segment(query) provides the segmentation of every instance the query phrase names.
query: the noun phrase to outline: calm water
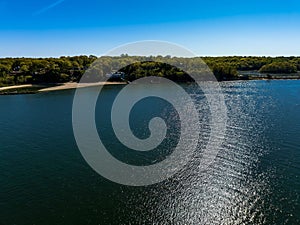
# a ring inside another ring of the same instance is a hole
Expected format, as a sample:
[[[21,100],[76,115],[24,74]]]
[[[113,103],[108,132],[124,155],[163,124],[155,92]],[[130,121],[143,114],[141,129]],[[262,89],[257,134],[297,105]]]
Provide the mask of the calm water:
[[[200,153],[196,152],[192,161],[182,172],[162,183],[146,187],[129,187],[116,184],[104,179],[92,170],[83,159],[77,147],[73,136],[71,118],[73,91],[62,91],[32,95],[0,96],[0,224],[222,224],[300,224],[300,81],[246,81],[244,82],[227,82],[222,84],[228,109],[229,120],[224,142],[214,164],[204,173],[199,173]],[[160,99],[148,98],[136,105],[132,112],[131,123],[134,134],[142,139],[150,134],[146,124],[153,116],[162,115],[170,125],[168,130],[170,138],[162,143],[162,149],[146,154],[138,154],[123,148],[114,135],[110,123],[110,109],[113,99],[122,87],[106,87],[97,107],[96,119],[100,135],[115,157],[132,164],[150,164],[167,156],[176,145],[178,117],[170,105]],[[185,89],[191,93],[197,102],[202,124],[201,143],[205,144],[207,140],[209,115],[207,105],[203,94],[186,85]]]

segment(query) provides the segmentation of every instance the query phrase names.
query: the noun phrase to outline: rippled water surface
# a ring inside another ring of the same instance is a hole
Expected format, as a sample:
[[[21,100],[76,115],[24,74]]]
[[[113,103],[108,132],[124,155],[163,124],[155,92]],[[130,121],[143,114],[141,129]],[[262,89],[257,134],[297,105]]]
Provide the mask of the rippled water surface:
[[[190,163],[179,173],[162,183],[145,187],[132,187],[116,184],[101,177],[89,167],[82,157],[77,147],[72,131],[72,103],[74,91],[62,91],[32,95],[0,96],[0,224],[300,224],[300,81],[242,81],[221,83],[225,98],[229,118],[223,142],[215,161],[204,173],[201,169],[201,148],[207,144],[210,130],[209,126],[210,112],[205,96],[191,85],[184,85],[185,90],[190,93],[197,105],[201,127],[199,147]],[[114,157],[128,163],[138,165],[149,165],[168,157],[177,143],[180,129],[178,116],[170,104],[158,98],[148,98],[138,103],[132,110],[130,121],[133,132],[139,138],[149,137],[148,121],[155,116],[162,116],[168,125],[168,139],[164,140],[157,150],[146,153],[134,152],[124,148],[114,135],[110,121],[110,110],[112,102],[123,86],[105,87],[97,105],[96,118],[99,135]],[[168,87],[161,86],[161,91],[168,91]],[[150,86],[136,89],[141,92]],[[89,91],[97,91],[94,87]]]

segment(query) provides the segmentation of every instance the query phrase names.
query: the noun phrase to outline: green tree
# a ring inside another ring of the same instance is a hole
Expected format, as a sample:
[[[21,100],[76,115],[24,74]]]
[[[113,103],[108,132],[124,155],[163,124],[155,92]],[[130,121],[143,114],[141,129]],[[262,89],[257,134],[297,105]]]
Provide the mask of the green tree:
[[[272,73],[277,74],[284,73],[288,74],[292,73],[296,73],[297,71],[297,67],[294,63],[288,62],[274,62],[263,66],[259,71],[262,73]]]

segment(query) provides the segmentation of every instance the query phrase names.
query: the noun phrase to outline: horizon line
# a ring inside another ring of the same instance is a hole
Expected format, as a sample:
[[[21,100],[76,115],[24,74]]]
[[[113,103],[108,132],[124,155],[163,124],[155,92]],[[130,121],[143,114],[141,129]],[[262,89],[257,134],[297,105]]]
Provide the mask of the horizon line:
[[[273,58],[284,57],[286,58],[291,57],[300,57],[300,55],[285,55],[287,54],[279,55],[244,55],[240,54],[218,55],[219,54],[213,55],[196,55],[192,57],[186,57],[171,55],[159,55],[161,54],[153,55],[131,55],[127,54],[128,57],[141,56],[149,57],[151,56],[158,57],[156,56],[161,56],[165,57],[168,56],[182,58],[187,58],[204,57],[202,58],[209,57],[269,57]],[[122,55],[106,55],[86,54],[71,54],[69,55],[59,55],[53,56],[55,55],[49,56],[0,56],[0,59],[13,58],[30,58],[34,59],[45,58],[43,59],[50,58],[56,58],[67,57],[86,56],[94,56],[98,57],[98,58],[107,56],[110,57],[119,57]],[[126,53],[123,54],[126,55]]]

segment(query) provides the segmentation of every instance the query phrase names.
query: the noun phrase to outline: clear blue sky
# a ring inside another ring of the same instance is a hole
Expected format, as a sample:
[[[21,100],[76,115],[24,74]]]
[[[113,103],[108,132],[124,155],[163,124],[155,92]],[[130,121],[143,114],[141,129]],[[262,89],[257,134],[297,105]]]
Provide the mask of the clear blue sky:
[[[249,1],[233,0],[213,0],[207,1],[196,0],[174,1],[152,0],[129,0],[125,1],[115,0],[106,1],[96,0],[45,0],[41,1],[25,0],[0,0],[0,57],[15,56],[51,56],[89,54],[101,55],[112,48],[125,43],[143,40],[161,40],[174,42],[187,47],[199,55],[300,55],[300,0],[253,0]]]

